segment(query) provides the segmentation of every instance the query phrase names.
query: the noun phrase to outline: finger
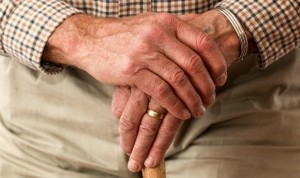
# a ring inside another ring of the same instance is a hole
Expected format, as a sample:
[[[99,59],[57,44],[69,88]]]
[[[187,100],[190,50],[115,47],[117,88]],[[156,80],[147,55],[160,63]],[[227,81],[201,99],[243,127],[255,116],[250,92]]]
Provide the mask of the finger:
[[[202,61],[201,57],[191,49],[176,39],[172,38],[166,38],[167,43],[162,47],[166,56],[171,59],[183,69],[188,75],[193,85],[197,90],[200,95],[203,102],[205,106],[209,106],[214,103],[215,87],[214,81],[212,79],[205,65]],[[202,104],[198,109],[198,117],[201,117],[205,111],[205,110]]]
[[[131,153],[134,144],[136,139],[140,123],[142,118],[148,107],[148,103],[149,101],[147,95],[135,88],[131,88],[131,94],[128,101],[126,106],[120,119],[119,131],[120,135],[120,144],[122,149],[127,153]]]
[[[151,66],[149,63],[148,66],[149,70],[159,75],[167,82],[172,86],[172,88],[178,97],[184,102],[187,107],[195,117],[199,118],[204,115],[205,109],[201,99],[198,93],[191,82],[186,73],[177,65],[169,59],[164,56],[164,55],[160,53],[156,55],[156,60],[149,61],[151,62]],[[186,57],[188,52],[189,52],[197,56],[197,54],[176,40],[167,40],[174,44],[168,44],[172,47],[165,47],[174,52],[167,56],[177,63],[181,63],[182,57]],[[198,86],[202,85],[207,81],[202,81]],[[207,72],[208,79],[210,79],[209,75]],[[176,48],[170,49],[173,47],[178,47]]]
[[[137,77],[133,80],[137,81],[136,84],[139,89],[144,92],[148,95],[152,97],[158,104],[164,108],[173,115],[179,118],[187,119],[191,117],[191,115],[189,111],[179,98],[177,96],[167,82],[166,82],[155,74],[148,70],[140,70],[135,77]]]
[[[134,146],[132,150],[128,164],[128,169],[131,171],[135,172],[140,171],[143,166],[145,160],[147,156],[155,138],[162,120],[158,119],[155,118],[147,114],[145,114],[140,124],[138,135],[134,144]],[[149,104],[149,108],[154,111],[160,113],[164,113],[165,111],[163,108],[158,105],[152,100],[151,100]]]
[[[147,167],[156,167],[160,162],[163,158],[166,152],[173,140],[183,121],[175,118],[170,114],[168,112],[162,122],[155,140],[148,155],[144,165]]]
[[[227,64],[223,55],[212,37],[208,34],[197,28],[187,24],[182,21],[178,23],[177,28],[176,34],[179,40],[190,47],[201,56],[204,61],[204,62],[217,85],[222,85],[225,83],[226,79]]]
[[[128,100],[129,100],[130,94],[130,88],[127,87],[117,86],[113,94],[112,105],[112,111],[114,115],[118,118],[120,118],[124,110]]]

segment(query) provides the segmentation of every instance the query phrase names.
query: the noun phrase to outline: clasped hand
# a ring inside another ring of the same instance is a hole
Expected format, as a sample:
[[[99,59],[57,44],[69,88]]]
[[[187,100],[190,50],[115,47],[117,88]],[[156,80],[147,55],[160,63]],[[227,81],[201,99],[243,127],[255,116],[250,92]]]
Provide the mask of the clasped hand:
[[[48,40],[43,53],[43,59],[52,62],[74,66],[87,72],[100,82],[117,86],[113,102],[113,111],[120,120],[121,146],[127,154],[131,154],[128,166],[131,171],[139,171],[143,165],[150,167],[157,165],[162,158],[166,150],[169,146],[183,120],[193,117],[199,118],[205,113],[205,107],[212,105],[215,100],[215,86],[225,84],[227,64],[218,46],[209,34],[187,23],[188,16],[180,18],[166,13],[147,13],[141,15],[119,19],[105,19],[83,14],[77,14],[67,18],[62,24],[58,26]],[[153,118],[145,114],[148,108],[154,111],[166,114],[162,121]]]
[[[226,62],[220,50],[212,38],[206,33],[189,25],[185,22],[173,16],[164,14],[164,18],[167,20],[163,26],[157,26],[154,24],[157,28],[151,30],[152,39],[156,38],[159,43],[163,44],[163,51],[164,59],[171,63],[169,64],[156,62],[156,58],[151,59],[149,65],[157,69],[154,73],[157,72],[158,76],[163,80],[171,87],[171,91],[159,90],[154,90],[155,93],[161,93],[163,97],[168,97],[167,92],[173,92],[185,105],[194,117],[200,118],[205,113],[205,107],[211,106],[215,100],[215,85],[223,85],[226,80]],[[158,165],[171,143],[182,123],[187,117],[181,115],[175,111],[178,111],[183,114],[183,110],[176,110],[176,108],[167,108],[168,105],[161,105],[160,98],[153,97],[145,92],[141,88],[133,87],[124,87],[120,86],[115,89],[112,108],[114,113],[120,120],[119,130],[121,139],[120,140],[121,146],[126,153],[130,154],[128,169],[134,172],[141,170],[142,166],[153,167]],[[169,34],[161,34],[159,27],[164,28],[168,27],[168,23],[180,25],[175,28],[171,28],[175,35],[171,36],[172,40],[163,41]],[[165,114],[163,120],[156,119],[150,116],[146,113],[148,109]],[[186,21],[190,20],[188,16],[181,16]],[[170,106],[176,106],[177,103],[171,101]],[[165,75],[160,75],[160,72],[169,73]],[[151,88],[151,83],[146,84]],[[172,68],[167,66],[172,64]],[[153,28],[150,24],[149,28]]]

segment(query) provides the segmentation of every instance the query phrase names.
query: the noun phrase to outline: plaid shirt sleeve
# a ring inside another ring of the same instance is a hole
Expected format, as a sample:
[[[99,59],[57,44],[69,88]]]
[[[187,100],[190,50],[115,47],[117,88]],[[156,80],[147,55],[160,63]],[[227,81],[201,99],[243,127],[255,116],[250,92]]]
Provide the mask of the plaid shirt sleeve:
[[[248,29],[254,38],[257,44],[260,53],[260,57],[258,63],[258,68],[265,68],[269,65],[277,60],[282,56],[299,45],[300,43],[300,4],[299,0],[224,0],[217,5],[228,9],[233,12]]]
[[[174,0],[170,1],[144,0],[129,0],[123,1],[113,0],[109,1],[85,0],[2,0],[0,3],[0,54],[14,57],[25,64],[35,69],[43,71],[47,73],[56,73],[62,70],[62,66],[51,64],[41,60],[42,53],[45,45],[49,37],[55,29],[64,19],[73,14],[85,12],[85,13],[102,17],[120,17],[134,15],[146,11],[168,12],[176,14],[181,14],[193,12],[200,13],[212,9],[215,4],[219,0]],[[260,58],[257,65],[261,68],[266,67],[300,44],[300,4],[298,0],[224,0],[217,4],[230,10],[240,19],[253,35],[260,51]],[[121,2],[128,2],[123,4]]]
[[[56,27],[67,17],[73,14],[82,12],[62,1],[54,0],[4,0],[0,2],[0,54],[14,57],[23,63],[34,69],[43,71],[47,73],[56,73],[62,70],[62,66],[41,62],[41,58],[44,47],[49,37]]]

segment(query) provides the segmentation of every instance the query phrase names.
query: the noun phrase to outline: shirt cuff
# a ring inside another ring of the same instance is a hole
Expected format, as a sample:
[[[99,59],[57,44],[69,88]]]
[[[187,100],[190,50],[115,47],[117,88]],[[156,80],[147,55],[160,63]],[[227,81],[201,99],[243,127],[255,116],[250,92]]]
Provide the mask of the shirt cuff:
[[[41,60],[42,54],[47,41],[50,36],[58,25],[64,21],[68,17],[74,14],[81,13],[83,12],[73,7],[69,4],[62,1],[54,0],[22,0],[15,8],[12,13],[8,18],[4,27],[3,32],[2,38],[3,42],[3,48],[4,52],[10,56],[17,58],[21,62],[34,69],[42,71],[48,74],[54,74],[62,71],[63,67],[60,65],[47,62]]]
[[[258,68],[265,68],[269,65],[276,61],[282,56],[287,53],[298,45],[300,41],[300,33],[298,29],[300,28],[299,22],[300,18],[294,5],[289,1],[283,1],[265,0],[261,1],[253,0],[224,0],[216,5],[217,6],[224,7],[232,12],[241,22],[247,28],[254,38],[256,42],[260,55],[258,62]]]

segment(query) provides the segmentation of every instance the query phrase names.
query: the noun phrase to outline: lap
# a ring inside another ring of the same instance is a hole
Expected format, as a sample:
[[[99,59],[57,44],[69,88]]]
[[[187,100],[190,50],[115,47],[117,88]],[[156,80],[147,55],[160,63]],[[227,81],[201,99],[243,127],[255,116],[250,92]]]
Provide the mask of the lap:
[[[98,83],[83,72],[75,69],[68,69],[56,76],[47,76],[31,70],[10,59],[1,61],[0,86],[0,92],[4,94],[1,98],[0,105],[0,145],[0,176],[5,177],[67,177],[82,178],[105,177],[139,177],[139,174],[131,174],[126,167],[127,157],[119,147],[118,122],[113,116],[110,109],[112,88]],[[190,120],[184,124],[170,148],[166,156],[167,177],[172,178],[181,177],[214,178],[256,177],[261,178],[270,177],[275,178],[284,177],[293,178],[300,173],[297,167],[300,163],[299,139],[300,134],[299,107],[300,98],[298,94],[300,84],[297,78],[300,74],[298,70],[300,66],[299,53],[295,50],[279,62],[262,71],[255,68],[252,61],[249,68],[247,61],[232,67],[227,85],[219,89],[217,100],[215,105],[209,109],[202,120]]]
[[[171,150],[166,162],[169,177],[212,178],[236,178],[240,177],[251,178],[263,178],[267,177],[278,178],[294,178],[299,177],[300,171],[298,166],[300,163],[300,128],[300,94],[299,96],[300,83],[298,79],[300,63],[299,59],[300,55],[299,51],[294,51],[279,62],[264,71],[260,71],[255,68],[245,69],[245,73],[238,73],[238,75],[230,78],[228,89],[221,89],[214,106],[210,108],[202,120],[195,120],[183,126],[180,137],[179,135],[176,143],[185,143],[185,145],[181,145],[181,152],[174,144]],[[243,67],[242,64],[238,64],[234,67]]]

